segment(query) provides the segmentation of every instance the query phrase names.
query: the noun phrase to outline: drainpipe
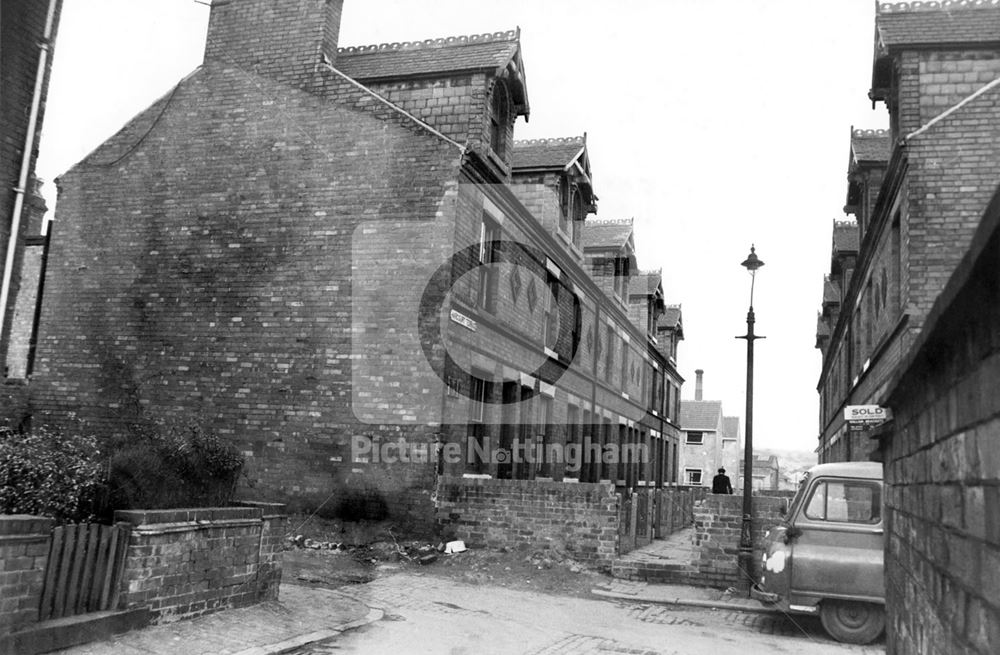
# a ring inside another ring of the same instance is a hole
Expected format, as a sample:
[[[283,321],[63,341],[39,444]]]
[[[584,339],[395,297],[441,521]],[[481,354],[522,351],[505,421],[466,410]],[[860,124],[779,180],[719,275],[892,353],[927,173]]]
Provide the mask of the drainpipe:
[[[601,461],[603,455],[600,445],[600,435],[595,433],[603,429],[603,421],[598,422],[596,413],[597,405],[596,407],[597,385],[598,349],[596,346],[600,341],[601,336],[600,323],[600,316],[601,312],[600,303],[600,299],[598,296],[595,300],[595,317],[594,321],[595,339],[595,345],[593,349],[592,367],[591,424],[590,429],[591,445],[597,438],[599,455],[597,464],[591,463],[589,468],[593,469],[596,465],[596,482],[600,481]]]
[[[26,135],[18,184],[15,190],[15,198],[11,221],[10,235],[0,288],[0,352],[7,352],[3,346],[9,296],[15,256],[17,249],[21,218],[31,167],[32,154],[46,71],[51,46],[50,42],[52,33],[56,6],[59,0],[49,0],[46,22],[42,39],[39,46],[40,50],[28,127]]]

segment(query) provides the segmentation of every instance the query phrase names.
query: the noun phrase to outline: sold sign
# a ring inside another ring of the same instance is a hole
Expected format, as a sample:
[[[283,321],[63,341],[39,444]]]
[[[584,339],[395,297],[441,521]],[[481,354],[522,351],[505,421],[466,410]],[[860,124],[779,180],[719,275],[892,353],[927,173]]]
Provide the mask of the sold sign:
[[[871,425],[879,424],[891,418],[891,410],[877,405],[857,405],[853,406],[846,406],[844,410],[844,419],[851,423]]]

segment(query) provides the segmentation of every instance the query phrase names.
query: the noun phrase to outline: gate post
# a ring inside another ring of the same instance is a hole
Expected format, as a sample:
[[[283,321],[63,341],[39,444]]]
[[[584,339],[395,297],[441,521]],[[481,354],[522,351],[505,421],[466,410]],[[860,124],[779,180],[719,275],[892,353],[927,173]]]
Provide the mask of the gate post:
[[[17,630],[38,621],[38,609],[42,592],[53,523],[52,519],[29,515],[10,515],[0,517],[0,569],[7,574],[0,579],[0,597],[4,602],[0,604],[0,636]]]

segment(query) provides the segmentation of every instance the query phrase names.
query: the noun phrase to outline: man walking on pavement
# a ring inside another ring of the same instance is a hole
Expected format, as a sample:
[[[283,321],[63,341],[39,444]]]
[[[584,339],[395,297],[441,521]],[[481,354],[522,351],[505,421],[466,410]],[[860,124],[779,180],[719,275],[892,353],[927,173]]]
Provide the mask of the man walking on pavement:
[[[732,494],[733,490],[730,479],[725,473],[725,468],[718,468],[718,474],[714,476],[712,486],[712,494]]]

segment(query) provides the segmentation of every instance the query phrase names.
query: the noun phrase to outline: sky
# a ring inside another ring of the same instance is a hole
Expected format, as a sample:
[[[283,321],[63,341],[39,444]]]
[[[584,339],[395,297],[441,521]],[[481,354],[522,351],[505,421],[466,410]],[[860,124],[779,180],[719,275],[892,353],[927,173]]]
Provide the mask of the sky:
[[[734,337],[745,334],[751,279],[741,264],[753,243],[765,265],[758,273],[754,292],[755,332],[767,337],[755,344],[754,446],[811,451],[817,446],[820,352],[813,347],[824,273],[829,271],[833,220],[844,220],[850,128],[887,128],[886,108],[869,102],[875,9],[873,0],[504,0],[345,0],[340,39],[342,47],[519,29],[532,116],[515,124],[515,139],[587,135],[600,219],[634,218],[638,263],[643,270],[662,269],[666,302],[682,305],[685,338],[677,357],[686,399],[694,399],[695,369],[704,369],[704,399],[722,400],[726,415],[745,416],[746,342]],[[202,62],[209,7],[194,0],[64,0],[37,166],[40,178],[52,182]],[[52,184],[45,185],[50,208],[56,203]]]

